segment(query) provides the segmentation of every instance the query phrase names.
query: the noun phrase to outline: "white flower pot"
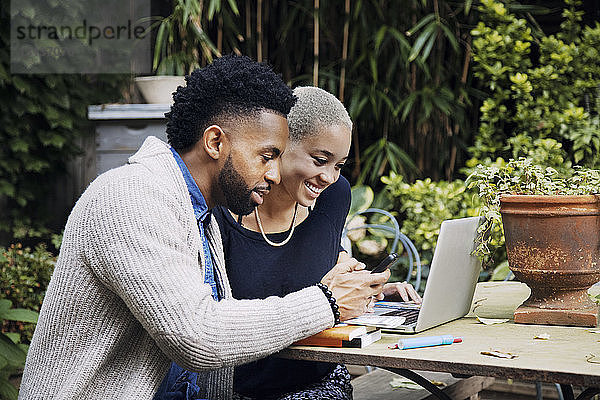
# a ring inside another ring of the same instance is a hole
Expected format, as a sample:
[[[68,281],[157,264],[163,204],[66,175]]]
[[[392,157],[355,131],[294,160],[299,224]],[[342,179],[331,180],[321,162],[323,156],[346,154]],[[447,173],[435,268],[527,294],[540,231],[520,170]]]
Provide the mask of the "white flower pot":
[[[152,104],[171,104],[173,101],[173,94],[179,86],[185,86],[185,81],[183,76],[148,76],[146,77],[137,77],[134,79],[137,86],[146,102]]]

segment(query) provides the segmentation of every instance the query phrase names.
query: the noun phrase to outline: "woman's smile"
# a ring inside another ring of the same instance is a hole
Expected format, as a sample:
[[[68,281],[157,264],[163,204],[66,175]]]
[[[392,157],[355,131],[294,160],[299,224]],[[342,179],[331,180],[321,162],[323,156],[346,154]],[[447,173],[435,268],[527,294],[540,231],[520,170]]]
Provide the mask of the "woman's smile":
[[[314,198],[317,198],[326,187],[318,187],[310,183],[305,181],[304,184],[308,189],[310,194],[312,194]]]

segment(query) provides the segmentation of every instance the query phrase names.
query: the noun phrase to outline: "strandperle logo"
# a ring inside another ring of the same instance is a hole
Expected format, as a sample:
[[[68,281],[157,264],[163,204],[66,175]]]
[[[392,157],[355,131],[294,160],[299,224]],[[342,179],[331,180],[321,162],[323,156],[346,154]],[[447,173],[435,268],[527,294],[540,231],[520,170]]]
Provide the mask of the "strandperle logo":
[[[150,34],[150,0],[63,0],[59,2],[52,0],[44,0],[32,2],[24,2],[20,0],[11,0],[11,73],[151,73]]]
[[[61,40],[84,40],[91,46],[94,40],[100,39],[117,40],[124,39],[128,40],[135,39],[144,39],[146,28],[141,25],[133,25],[131,20],[127,20],[127,24],[122,26],[107,26],[101,27],[87,24],[87,20],[83,20],[82,24],[76,27],[68,26],[59,26],[61,27],[40,25],[18,26],[16,28],[18,40],[27,39],[33,40],[38,39]]]

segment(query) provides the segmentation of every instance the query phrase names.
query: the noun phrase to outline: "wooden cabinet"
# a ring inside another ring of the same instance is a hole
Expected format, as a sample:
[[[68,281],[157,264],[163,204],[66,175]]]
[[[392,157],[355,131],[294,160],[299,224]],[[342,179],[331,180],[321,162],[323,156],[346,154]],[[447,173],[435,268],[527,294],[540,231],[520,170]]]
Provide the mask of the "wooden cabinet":
[[[88,119],[95,122],[95,142],[93,148],[87,147],[86,153],[93,153],[90,169],[85,175],[92,180],[98,175],[111,169],[125,164],[129,156],[136,152],[148,136],[155,136],[166,141],[166,122],[164,114],[170,110],[170,104],[109,104],[88,106]]]

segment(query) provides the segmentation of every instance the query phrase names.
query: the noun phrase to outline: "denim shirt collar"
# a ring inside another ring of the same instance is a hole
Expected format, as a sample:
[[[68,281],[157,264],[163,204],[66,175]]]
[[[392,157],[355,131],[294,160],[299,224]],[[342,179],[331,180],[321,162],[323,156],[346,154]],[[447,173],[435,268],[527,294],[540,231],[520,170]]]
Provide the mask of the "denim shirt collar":
[[[200,190],[186,165],[176,150],[170,147],[174,157],[182,173],[189,192],[191,201],[196,219],[203,224],[207,222],[207,219],[210,215],[210,211],[204,198]]]

